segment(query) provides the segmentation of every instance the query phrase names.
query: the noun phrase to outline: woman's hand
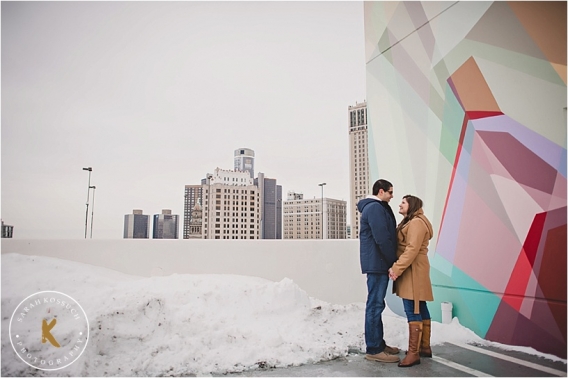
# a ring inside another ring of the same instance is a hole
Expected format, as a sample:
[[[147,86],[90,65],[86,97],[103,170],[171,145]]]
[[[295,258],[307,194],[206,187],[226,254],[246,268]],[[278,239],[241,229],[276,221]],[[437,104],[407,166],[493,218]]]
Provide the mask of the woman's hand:
[[[388,272],[389,274],[389,278],[393,280],[394,282],[399,277],[393,273],[395,272],[391,269],[393,268],[389,268]]]

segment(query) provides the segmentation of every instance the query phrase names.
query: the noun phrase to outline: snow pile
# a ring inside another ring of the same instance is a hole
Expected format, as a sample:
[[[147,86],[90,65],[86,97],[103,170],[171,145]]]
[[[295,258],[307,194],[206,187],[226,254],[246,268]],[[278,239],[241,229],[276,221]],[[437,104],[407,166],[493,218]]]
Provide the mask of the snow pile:
[[[350,348],[364,350],[364,303],[333,305],[311,298],[290,279],[274,282],[259,278],[233,275],[174,275],[163,277],[140,278],[89,265],[51,258],[8,254],[2,256],[2,375],[119,376],[198,375],[217,374],[269,367],[283,367],[324,361],[347,355]],[[16,306],[29,295],[44,290],[63,292],[78,301],[88,316],[90,325],[90,339],[83,355],[71,365],[54,373],[37,370],[27,365],[16,356],[8,336],[9,321]],[[457,342],[485,342],[454,319],[450,326],[433,322],[432,345],[449,340]],[[389,344],[406,349],[407,327],[406,320],[387,310],[384,315],[385,338]]]

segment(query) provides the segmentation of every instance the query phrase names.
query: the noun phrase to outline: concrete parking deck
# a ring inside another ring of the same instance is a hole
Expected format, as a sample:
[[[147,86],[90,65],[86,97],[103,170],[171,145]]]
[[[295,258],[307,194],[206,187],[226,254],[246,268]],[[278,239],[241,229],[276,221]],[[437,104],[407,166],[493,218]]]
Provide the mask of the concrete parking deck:
[[[353,353],[345,357],[326,362],[287,368],[259,369],[236,374],[228,374],[232,376],[259,377],[330,377],[334,376],[355,377],[369,377],[373,376],[386,377],[467,377],[471,376],[484,377],[542,377],[567,376],[567,365],[562,362],[557,362],[541,357],[520,352],[508,351],[496,348],[470,345],[445,343],[441,345],[433,346],[434,358],[421,358],[421,364],[408,368],[399,368],[396,363],[391,364],[367,361],[362,353]],[[404,350],[399,356],[404,356]]]

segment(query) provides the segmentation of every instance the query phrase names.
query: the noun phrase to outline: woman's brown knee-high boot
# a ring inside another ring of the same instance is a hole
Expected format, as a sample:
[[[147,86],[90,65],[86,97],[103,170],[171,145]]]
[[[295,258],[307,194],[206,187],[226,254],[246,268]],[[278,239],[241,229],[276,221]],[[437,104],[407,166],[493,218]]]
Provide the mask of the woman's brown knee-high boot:
[[[427,319],[429,320],[423,320],[423,326],[422,339],[420,347],[419,354],[422,357],[432,357],[432,352],[430,344],[431,332],[431,319]]]
[[[407,324],[409,324],[409,345],[407,353],[405,357],[398,365],[400,367],[408,367],[420,364],[420,359],[419,350],[421,343],[422,330],[423,326],[423,321],[412,321]]]

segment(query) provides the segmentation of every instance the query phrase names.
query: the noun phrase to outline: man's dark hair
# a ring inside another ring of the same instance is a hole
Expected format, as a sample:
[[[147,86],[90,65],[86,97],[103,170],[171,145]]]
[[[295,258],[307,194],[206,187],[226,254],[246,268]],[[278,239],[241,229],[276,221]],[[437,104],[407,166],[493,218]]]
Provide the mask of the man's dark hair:
[[[393,186],[389,181],[383,179],[379,179],[374,183],[372,193],[374,196],[378,195],[380,189],[383,189],[385,192],[390,190]]]

